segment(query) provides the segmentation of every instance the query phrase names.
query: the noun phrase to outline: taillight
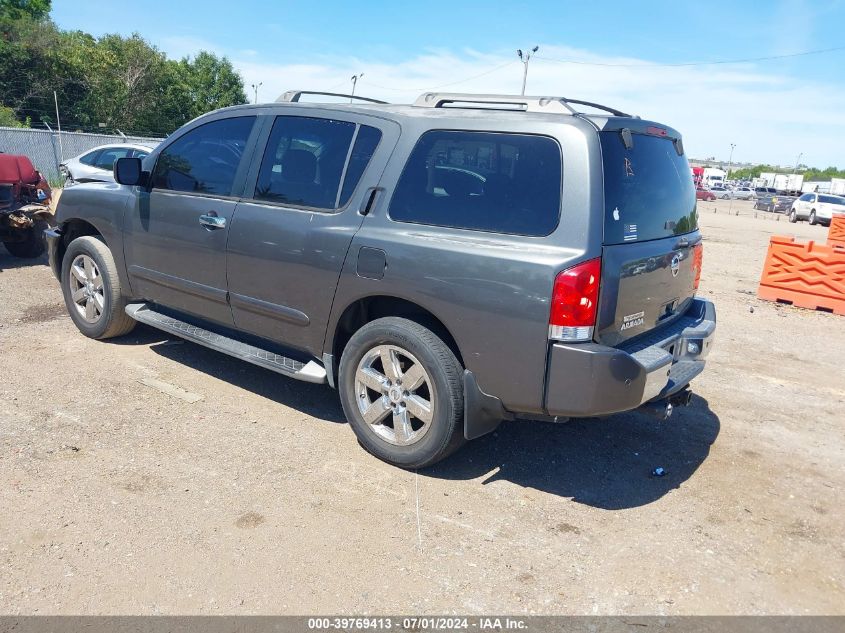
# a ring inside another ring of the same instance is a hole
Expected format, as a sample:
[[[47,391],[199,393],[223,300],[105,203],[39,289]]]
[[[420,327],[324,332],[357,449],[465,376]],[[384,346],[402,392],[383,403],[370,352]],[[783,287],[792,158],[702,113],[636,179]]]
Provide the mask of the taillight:
[[[693,247],[693,258],[694,280],[694,290],[698,290],[699,286],[703,262],[703,244],[700,242]]]
[[[596,258],[563,271],[556,276],[553,289],[549,322],[549,339],[571,342],[588,341],[592,339],[596,318],[600,281],[601,258]]]

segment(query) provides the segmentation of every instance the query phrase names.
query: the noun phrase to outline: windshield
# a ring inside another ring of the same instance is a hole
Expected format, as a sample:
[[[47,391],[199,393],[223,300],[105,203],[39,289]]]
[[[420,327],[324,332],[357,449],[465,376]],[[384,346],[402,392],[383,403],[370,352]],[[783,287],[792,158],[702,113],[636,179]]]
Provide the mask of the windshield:
[[[671,139],[633,133],[631,149],[627,149],[620,132],[600,132],[604,170],[605,212],[605,244],[616,244],[657,239],[688,233],[697,229],[696,195],[687,157],[678,154]]]

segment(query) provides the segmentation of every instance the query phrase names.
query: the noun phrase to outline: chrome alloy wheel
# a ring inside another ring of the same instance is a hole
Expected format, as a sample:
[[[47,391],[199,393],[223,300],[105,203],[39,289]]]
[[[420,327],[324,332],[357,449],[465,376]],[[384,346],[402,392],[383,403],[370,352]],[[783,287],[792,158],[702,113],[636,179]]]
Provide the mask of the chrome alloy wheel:
[[[88,323],[95,323],[101,318],[105,308],[105,300],[102,276],[94,260],[89,255],[81,254],[74,259],[70,267],[69,281],[71,297],[80,316]]]
[[[416,443],[426,434],[431,425],[435,403],[435,395],[432,380],[417,358],[407,351],[395,345],[379,345],[368,351],[359,362],[355,375],[355,397],[360,414],[375,434],[390,444],[403,446]]]

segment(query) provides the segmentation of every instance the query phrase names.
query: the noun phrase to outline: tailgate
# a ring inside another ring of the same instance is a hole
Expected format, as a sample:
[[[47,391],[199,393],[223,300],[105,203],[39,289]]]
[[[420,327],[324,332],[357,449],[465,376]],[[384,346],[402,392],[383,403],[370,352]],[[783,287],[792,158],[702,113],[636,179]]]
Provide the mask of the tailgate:
[[[597,322],[596,340],[606,345],[615,346],[628,339],[670,322],[687,311],[693,299],[696,274],[694,247],[701,239],[700,234],[697,232],[680,237],[673,237],[639,243],[608,245],[603,248],[601,289]]]
[[[671,321],[688,309],[694,295],[700,259],[698,221],[695,190],[691,171],[680,141],[673,132],[655,125],[644,124],[641,131],[626,129],[601,131],[600,136],[604,177],[604,232],[600,294],[595,336],[596,341],[613,346]]]

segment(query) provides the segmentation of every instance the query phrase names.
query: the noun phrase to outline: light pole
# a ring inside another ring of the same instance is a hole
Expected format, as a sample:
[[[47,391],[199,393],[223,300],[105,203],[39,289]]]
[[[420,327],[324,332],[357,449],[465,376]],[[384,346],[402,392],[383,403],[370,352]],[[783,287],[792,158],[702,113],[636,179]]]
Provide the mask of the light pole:
[[[533,54],[539,50],[539,46],[535,46],[529,51],[523,53],[522,49],[517,49],[517,53],[519,58],[522,62],[524,66],[523,80],[522,85],[521,95],[525,95],[526,86],[528,69],[528,64]]]
[[[357,82],[360,78],[364,76],[364,72],[351,76],[352,88],[350,99],[350,103],[352,104],[355,93]]]
[[[795,166],[792,173],[795,174],[800,163],[800,160],[803,155],[803,152],[801,152],[796,159]]]
[[[729,163],[727,172],[726,177],[726,181],[730,174],[730,173],[732,165],[732,157],[734,150],[736,146],[734,143],[730,143],[731,149],[729,157]]]
[[[251,84],[252,89],[253,87],[254,93],[254,103],[256,103],[257,105],[258,99],[258,90],[261,85],[263,85],[263,82],[258,82],[257,84],[255,83]]]

